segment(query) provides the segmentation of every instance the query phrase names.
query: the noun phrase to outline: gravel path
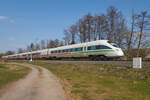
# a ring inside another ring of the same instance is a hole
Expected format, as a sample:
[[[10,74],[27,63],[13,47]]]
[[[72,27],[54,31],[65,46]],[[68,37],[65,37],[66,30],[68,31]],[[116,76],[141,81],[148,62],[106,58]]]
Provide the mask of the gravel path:
[[[39,66],[37,66],[29,64],[23,64],[19,64],[28,67],[29,67],[33,70],[23,79],[20,79],[20,80],[10,85],[7,89],[3,90],[0,90],[0,91],[4,91],[0,96],[0,100],[66,100],[66,97],[61,85],[60,84],[57,78],[50,72],[46,69]]]

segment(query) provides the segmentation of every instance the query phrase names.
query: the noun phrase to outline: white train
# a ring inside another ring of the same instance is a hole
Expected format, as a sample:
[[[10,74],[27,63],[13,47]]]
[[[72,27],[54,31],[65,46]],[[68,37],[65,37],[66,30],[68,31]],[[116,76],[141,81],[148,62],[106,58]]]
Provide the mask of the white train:
[[[107,40],[99,40],[90,42],[75,44],[71,45],[63,46],[60,47],[47,49],[41,50],[30,52],[23,53],[11,55],[5,56],[2,58],[13,59],[30,59],[32,57],[34,59],[53,59],[70,58],[89,58],[93,60],[104,60],[114,58],[119,58],[123,56],[124,56],[124,54],[121,48],[119,48],[116,44],[111,42]]]

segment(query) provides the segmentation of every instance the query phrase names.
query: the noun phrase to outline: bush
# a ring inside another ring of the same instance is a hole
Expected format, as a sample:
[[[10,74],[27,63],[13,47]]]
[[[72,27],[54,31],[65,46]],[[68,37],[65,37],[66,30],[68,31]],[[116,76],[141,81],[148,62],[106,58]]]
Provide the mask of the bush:
[[[148,49],[139,49],[139,50],[138,52],[138,49],[131,49],[133,50],[125,51],[125,55],[127,58],[127,60],[132,60],[133,57],[138,57],[136,56],[144,58],[150,53],[150,50]],[[139,52],[139,54],[137,53]]]

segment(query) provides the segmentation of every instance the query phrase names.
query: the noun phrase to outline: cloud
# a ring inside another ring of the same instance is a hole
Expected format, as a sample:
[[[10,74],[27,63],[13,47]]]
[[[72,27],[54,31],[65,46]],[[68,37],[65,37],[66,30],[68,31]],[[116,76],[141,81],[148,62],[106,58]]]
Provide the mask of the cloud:
[[[13,37],[11,37],[7,40],[12,41],[14,41],[17,40]]]
[[[9,22],[11,23],[15,23],[15,20],[10,19]]]
[[[3,20],[8,18],[5,16],[0,16],[0,20]]]
[[[4,16],[0,16],[0,20],[6,20],[10,23],[15,23],[15,20],[12,19],[8,17]]]

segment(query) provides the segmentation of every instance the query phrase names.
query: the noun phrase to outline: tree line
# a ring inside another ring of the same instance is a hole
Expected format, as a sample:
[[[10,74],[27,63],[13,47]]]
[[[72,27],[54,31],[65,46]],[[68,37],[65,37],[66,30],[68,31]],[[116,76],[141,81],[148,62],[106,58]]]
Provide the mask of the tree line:
[[[121,11],[120,11],[116,8],[112,6],[107,9],[107,13],[105,14],[100,14],[92,16],[90,13],[86,14],[83,18],[79,19],[76,24],[72,25],[67,29],[64,30],[64,37],[65,45],[77,43],[88,42],[96,40],[106,39],[116,43],[122,48],[125,50],[127,50],[135,48],[140,48],[149,47],[149,39],[148,35],[150,28],[150,15],[145,11],[143,11],[139,13],[134,13],[134,11],[132,11],[131,21],[127,21],[127,20]]]
[[[141,55],[140,51],[141,49],[145,49],[150,47],[150,39],[149,35],[150,31],[150,16],[147,11],[142,11],[139,13],[133,11],[135,10],[132,10],[130,18],[129,19],[131,20],[127,20],[125,16],[124,16],[122,12],[113,6],[109,6],[111,7],[108,7],[106,13],[97,14],[93,15],[90,13],[88,13],[78,20],[77,21],[77,22],[66,29],[65,28],[63,34],[64,34],[63,38],[60,40],[57,39],[53,40],[42,40],[38,43],[32,43],[29,45],[28,45],[26,49],[19,48],[17,53],[21,53],[26,52],[38,50],[49,48],[52,48],[60,46],[87,42],[104,39],[109,40],[115,43],[124,50],[125,50],[127,55],[130,55],[130,53],[132,54],[131,50],[136,50],[136,55],[139,56]]]

